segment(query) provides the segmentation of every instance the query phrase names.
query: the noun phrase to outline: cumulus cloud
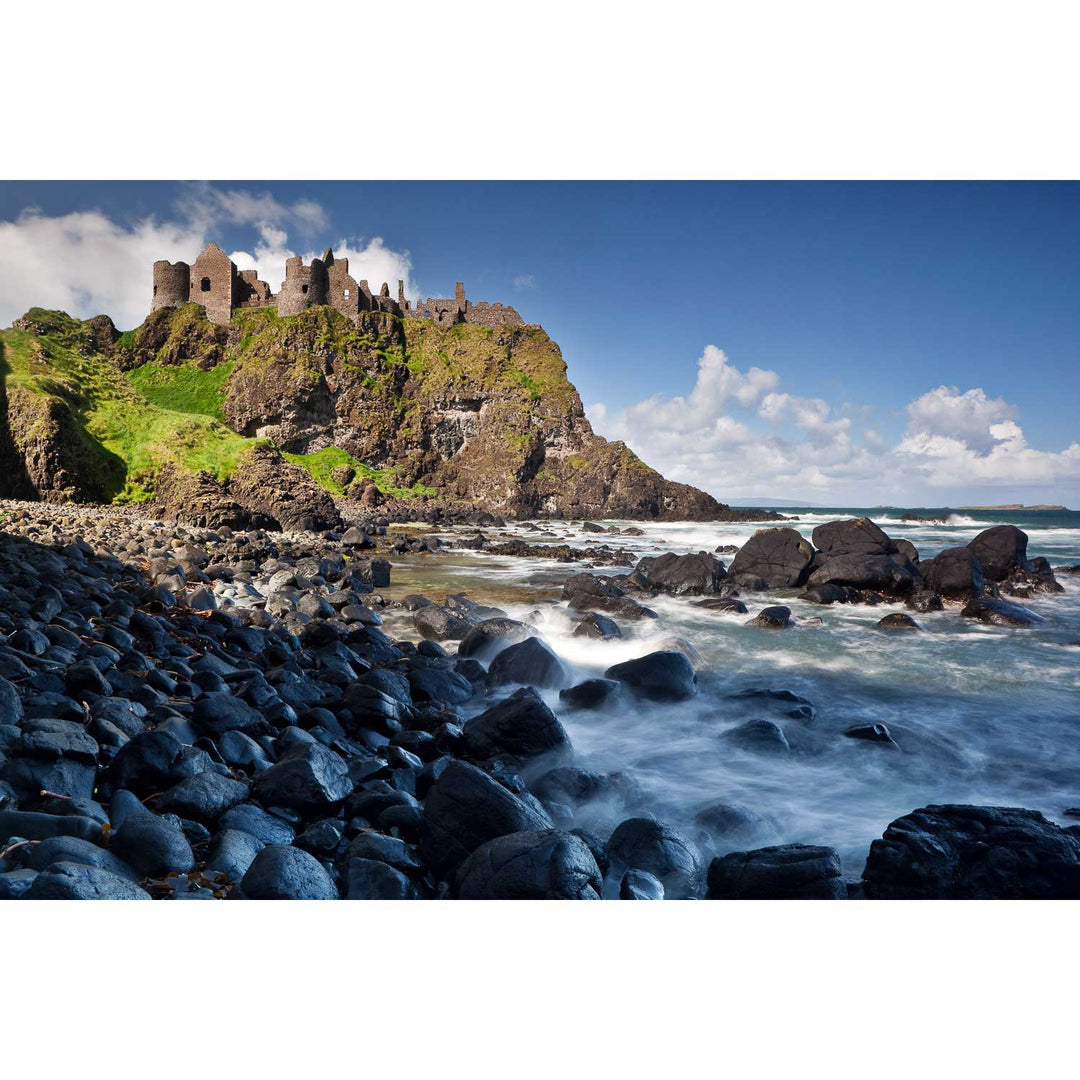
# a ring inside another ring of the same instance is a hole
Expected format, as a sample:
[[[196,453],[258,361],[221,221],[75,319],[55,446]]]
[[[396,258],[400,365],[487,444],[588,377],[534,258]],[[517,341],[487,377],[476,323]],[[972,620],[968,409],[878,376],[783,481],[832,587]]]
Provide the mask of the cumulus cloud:
[[[276,292],[284,276],[285,259],[297,252],[308,258],[323,251],[308,250],[317,233],[328,227],[326,211],[309,198],[284,203],[267,192],[220,188],[202,182],[184,185],[168,219],[149,217],[130,223],[120,222],[95,209],[51,216],[29,207],[11,221],[0,221],[0,325],[7,325],[33,305],[61,309],[81,318],[108,313],[122,329],[139,325],[149,310],[151,264],[158,259],[192,261],[215,234],[225,227],[249,229],[254,233],[251,248],[231,254],[241,269],[256,269]],[[405,280],[408,297],[418,296],[408,252],[394,252],[378,237],[368,239],[341,239],[334,251],[350,259],[350,270],[358,280],[367,278],[375,290],[386,280],[396,292],[396,280]]]
[[[990,434],[991,426],[1016,417],[1016,409],[1000,398],[990,399],[982,388],[972,388],[961,394],[957,388],[942,385],[922,395],[907,406],[906,410],[912,430],[934,435],[942,435],[963,440],[970,447],[980,452],[986,452],[992,449],[995,441]]]
[[[1072,490],[1080,481],[1080,444],[1057,452],[1029,447],[1013,405],[978,388],[937,387],[912,401],[906,408],[907,431],[890,439],[866,424],[873,410],[846,403],[837,409],[822,398],[800,396],[781,388],[777,372],[754,367],[739,370],[719,348],[709,345],[699,360],[695,384],[687,396],[654,395],[615,414],[600,402],[587,408],[602,434],[621,439],[664,475],[705,488],[721,499],[763,494],[845,504],[938,501],[948,492],[1000,489],[1001,502],[1021,497],[1023,489]]]

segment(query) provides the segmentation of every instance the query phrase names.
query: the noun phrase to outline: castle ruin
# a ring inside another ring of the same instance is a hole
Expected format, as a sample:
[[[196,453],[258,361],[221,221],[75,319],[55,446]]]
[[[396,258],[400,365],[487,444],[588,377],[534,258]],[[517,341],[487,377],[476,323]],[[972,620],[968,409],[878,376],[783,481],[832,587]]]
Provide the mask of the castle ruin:
[[[427,318],[440,325],[467,323],[488,326],[525,325],[516,309],[497,303],[467,301],[463,282],[456,283],[454,298],[418,300],[415,305],[405,297],[404,282],[399,280],[396,299],[385,282],[375,295],[366,280],[357,281],[350,275],[348,259],[336,259],[331,249],[305,266],[302,257],[292,257],[286,261],[285,279],[275,295],[267,283],[258,279],[255,271],[239,271],[233,261],[212,241],[192,263],[157,261],[153,267],[152,310],[178,307],[191,302],[203,305],[209,320],[226,326],[237,309],[274,307],[280,316],[294,315],[314,306],[330,305],[356,323],[362,312],[382,311],[404,318]]]

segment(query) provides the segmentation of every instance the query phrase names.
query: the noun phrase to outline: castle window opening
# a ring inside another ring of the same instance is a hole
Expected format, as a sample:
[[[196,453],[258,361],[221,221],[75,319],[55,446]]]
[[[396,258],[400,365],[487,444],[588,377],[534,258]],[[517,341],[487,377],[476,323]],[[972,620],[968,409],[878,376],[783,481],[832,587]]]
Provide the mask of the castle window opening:
[[[304,283],[301,288],[302,293],[305,294],[308,292],[308,285]]]
[[[209,292],[211,289],[211,282],[209,277],[202,277],[200,285],[201,291],[205,292]]]
[[[350,293],[348,289],[345,289],[343,294],[345,299],[349,298]]]

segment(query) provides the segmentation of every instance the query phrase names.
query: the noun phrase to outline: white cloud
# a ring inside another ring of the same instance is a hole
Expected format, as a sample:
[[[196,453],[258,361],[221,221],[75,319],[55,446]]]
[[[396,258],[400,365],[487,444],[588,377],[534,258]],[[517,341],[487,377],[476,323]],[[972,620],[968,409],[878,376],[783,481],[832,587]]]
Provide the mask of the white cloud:
[[[514,278],[512,283],[515,290],[526,290],[535,288],[536,284],[536,277],[532,274],[520,274]]]
[[[1001,498],[986,496],[986,501],[1014,501],[1027,489],[1040,488],[1061,498],[1080,483],[1080,444],[1058,452],[1029,448],[1013,405],[976,387],[965,391],[943,386],[922,395],[907,405],[908,429],[899,441],[886,439],[876,428],[861,427],[873,410],[844,402],[839,412],[822,398],[802,397],[782,389],[778,373],[754,367],[741,371],[717,347],[708,346],[699,360],[696,383],[687,396],[652,396],[616,414],[590,405],[589,412],[606,436],[624,439],[642,458],[668,476],[704,488],[721,499],[763,494],[842,504],[917,503],[924,498],[939,502],[947,490],[955,493],[997,490]]]
[[[0,221],[0,325],[6,326],[32,306],[62,309],[79,318],[108,313],[121,328],[135,327],[149,312],[152,262],[160,259],[191,261],[223,227],[248,228],[254,231],[252,248],[231,254],[241,269],[256,269],[276,293],[283,278],[285,259],[295,253],[289,239],[294,232],[307,248],[328,222],[324,208],[308,198],[285,204],[266,192],[219,188],[203,183],[185,184],[170,220],[150,217],[125,225],[94,209],[50,217],[30,207],[12,221]],[[341,239],[334,252],[350,259],[350,271],[358,280],[367,278],[375,291],[386,281],[396,296],[396,282],[403,279],[410,299],[418,296],[409,254],[388,249],[381,237],[364,240]],[[301,249],[306,259],[323,252]]]
[[[974,449],[984,452],[993,448],[994,440],[990,434],[990,426],[1013,418],[1017,415],[1015,408],[1000,398],[989,399],[982,388],[972,388],[961,394],[957,388],[942,385],[922,395],[906,407],[911,430],[961,439]]]

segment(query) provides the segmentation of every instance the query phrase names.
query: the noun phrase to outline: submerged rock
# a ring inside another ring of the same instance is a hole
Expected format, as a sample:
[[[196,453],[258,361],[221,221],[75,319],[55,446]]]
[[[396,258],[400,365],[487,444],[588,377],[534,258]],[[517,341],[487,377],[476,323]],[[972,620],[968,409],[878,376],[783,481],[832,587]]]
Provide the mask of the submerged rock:
[[[968,618],[974,618],[991,625],[1029,628],[1045,622],[1043,617],[1023,606],[1009,602],[988,598],[978,598],[971,601],[963,608],[961,615]]]
[[[896,633],[914,632],[922,629],[913,618],[903,613],[895,612],[885,616],[875,625],[875,629],[883,632]]]

